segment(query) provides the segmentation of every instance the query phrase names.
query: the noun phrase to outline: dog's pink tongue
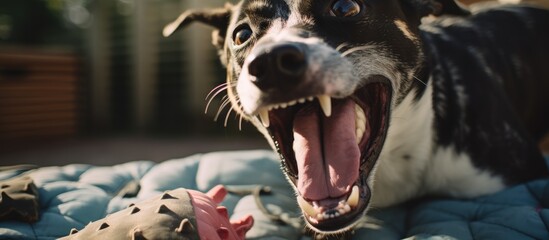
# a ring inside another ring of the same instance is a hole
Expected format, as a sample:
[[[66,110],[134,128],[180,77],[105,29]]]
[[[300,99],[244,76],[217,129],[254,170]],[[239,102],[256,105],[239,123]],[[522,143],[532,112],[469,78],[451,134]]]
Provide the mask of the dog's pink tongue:
[[[331,117],[325,117],[321,112],[304,110],[296,114],[294,121],[294,141],[293,145],[299,173],[297,187],[301,195],[306,199],[313,201],[339,197],[347,193],[358,178],[359,173],[360,151],[356,142],[354,102],[348,99],[346,102],[334,105]]]

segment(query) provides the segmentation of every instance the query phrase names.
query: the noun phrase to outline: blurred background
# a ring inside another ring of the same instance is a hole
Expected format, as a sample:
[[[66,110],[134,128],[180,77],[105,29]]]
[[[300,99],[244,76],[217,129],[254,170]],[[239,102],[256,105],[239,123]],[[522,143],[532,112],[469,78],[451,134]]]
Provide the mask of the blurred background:
[[[219,113],[218,122],[213,121],[218,112],[221,96],[214,99],[208,113],[204,114],[206,103],[205,98],[211,89],[225,81],[225,73],[211,44],[211,29],[198,23],[167,38],[161,36],[162,27],[172,21],[185,9],[200,7],[223,6],[224,1],[218,0],[26,0],[22,1],[0,1],[0,165],[31,163],[42,165],[77,163],[111,164],[142,159],[159,161],[175,157],[182,157],[193,153],[220,150],[269,148],[251,126],[244,123],[241,131],[234,113],[227,118],[227,128],[224,124],[228,107]]]
[[[240,131],[238,118],[234,114],[226,116],[228,108],[218,111],[222,96],[215,98],[208,112],[204,114],[206,103],[205,98],[211,89],[225,81],[225,73],[210,42],[211,28],[196,24],[165,39],[161,34],[162,27],[176,18],[184,9],[216,6],[223,6],[224,0],[39,0],[7,1],[0,1],[0,166],[16,164],[61,165],[73,163],[85,163],[107,165],[136,160],[149,160],[160,161],[202,152],[226,150],[268,148],[266,141],[249,125],[244,122]],[[475,0],[463,0],[468,4]],[[213,120],[219,113],[218,122]],[[549,0],[533,0],[545,2]]]

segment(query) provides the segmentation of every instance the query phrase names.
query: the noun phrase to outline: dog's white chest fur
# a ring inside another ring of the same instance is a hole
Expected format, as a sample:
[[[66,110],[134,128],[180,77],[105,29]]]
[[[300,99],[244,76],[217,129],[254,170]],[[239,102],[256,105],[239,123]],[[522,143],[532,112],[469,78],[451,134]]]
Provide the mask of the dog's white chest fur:
[[[455,197],[473,197],[502,190],[504,186],[502,179],[489,173],[476,168],[467,154],[457,153],[453,147],[440,147],[435,144],[433,97],[433,88],[430,81],[424,94],[419,101],[414,100],[415,94],[411,93],[392,111],[391,122],[384,147],[379,158],[379,163],[374,171],[372,204],[376,207],[382,207],[397,204],[412,198],[428,194],[443,195]]]

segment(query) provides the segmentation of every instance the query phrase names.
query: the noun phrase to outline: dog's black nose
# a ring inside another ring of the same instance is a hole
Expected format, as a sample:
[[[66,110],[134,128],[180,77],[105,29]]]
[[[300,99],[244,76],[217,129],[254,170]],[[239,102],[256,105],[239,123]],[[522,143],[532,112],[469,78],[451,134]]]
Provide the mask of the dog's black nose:
[[[250,62],[248,68],[249,74],[255,77],[254,84],[263,90],[271,89],[276,87],[281,88],[290,87],[296,85],[305,73],[307,62],[305,54],[303,50],[299,45],[291,44],[275,45],[262,49]]]

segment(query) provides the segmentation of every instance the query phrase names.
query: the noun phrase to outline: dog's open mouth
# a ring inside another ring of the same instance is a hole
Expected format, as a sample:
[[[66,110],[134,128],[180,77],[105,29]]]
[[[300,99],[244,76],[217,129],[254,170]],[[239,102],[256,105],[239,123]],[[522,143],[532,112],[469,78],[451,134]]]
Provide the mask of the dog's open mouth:
[[[352,226],[364,213],[370,201],[371,192],[368,179],[381,150],[387,131],[391,89],[387,82],[383,81],[369,84],[357,90],[353,95],[343,99],[333,99],[327,96],[306,97],[281,104],[268,106],[261,111],[260,118],[268,130],[283,161],[283,167],[288,177],[296,187],[298,192],[298,202],[306,219],[313,228],[325,232],[333,232],[340,231]]]

